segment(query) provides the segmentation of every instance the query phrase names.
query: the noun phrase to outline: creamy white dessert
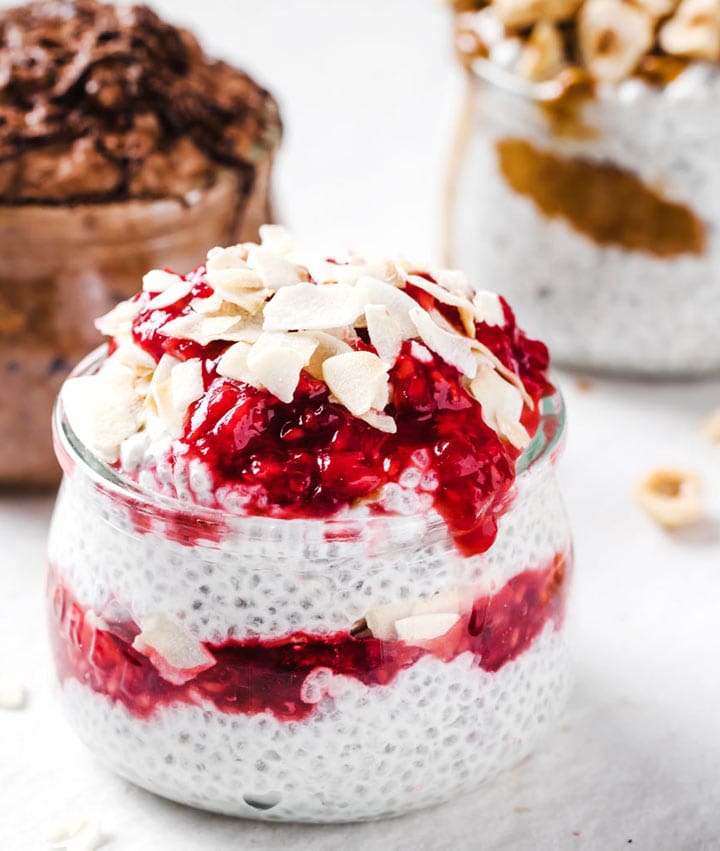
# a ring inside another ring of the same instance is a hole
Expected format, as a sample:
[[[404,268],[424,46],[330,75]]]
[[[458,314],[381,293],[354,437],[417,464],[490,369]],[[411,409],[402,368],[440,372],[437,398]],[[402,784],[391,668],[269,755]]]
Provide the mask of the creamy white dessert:
[[[553,471],[563,424],[561,405],[547,380],[547,351],[520,333],[505,302],[490,292],[475,292],[462,276],[394,260],[369,263],[356,256],[330,260],[297,248],[283,231],[269,227],[260,246],[248,244],[210,251],[207,265],[184,278],[162,270],[146,275],[143,293],[99,321],[112,346],[83,363],[62,390],[56,421],[57,450],[65,471],[49,544],[51,633],[64,702],[83,739],[118,772],[155,792],[210,810],[258,818],[330,821],[381,817],[436,802],[471,788],[526,754],[563,705],[567,691],[568,655],[564,615],[572,542]]]
[[[714,330],[720,317],[720,283],[717,276],[720,173],[716,152],[720,126],[716,108],[720,100],[720,6],[709,2],[691,26],[688,22],[693,0],[662,5],[601,0],[562,4],[520,2],[513,5],[496,1],[458,16],[458,46],[468,72],[466,108],[459,126],[449,188],[448,256],[510,298],[522,322],[546,341],[556,362],[579,368],[673,376],[707,374],[720,368],[720,345]]]

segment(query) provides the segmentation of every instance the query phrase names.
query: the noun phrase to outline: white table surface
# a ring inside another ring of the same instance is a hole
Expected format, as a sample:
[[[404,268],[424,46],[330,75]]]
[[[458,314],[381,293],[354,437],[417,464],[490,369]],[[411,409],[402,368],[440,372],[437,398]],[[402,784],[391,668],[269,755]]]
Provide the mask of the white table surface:
[[[433,810],[382,823],[326,827],[266,825],[211,816],[163,801],[111,775],[78,743],[54,702],[43,607],[44,548],[52,501],[49,497],[0,494],[0,569],[6,579],[0,599],[0,675],[24,682],[30,699],[22,712],[0,711],[0,851],[46,849],[46,838],[70,813],[100,818],[111,851],[180,851],[246,849],[489,851],[609,851],[629,847],[651,851],[707,851],[720,848],[720,448],[707,445],[697,433],[701,417],[720,403],[720,382],[677,385],[595,381],[585,389],[574,376],[560,375],[572,424],[561,476],[576,535],[577,565],[572,617],[578,680],[563,723],[535,756],[477,792]],[[400,249],[413,256],[439,258],[439,179],[458,92],[443,10],[429,0],[251,0],[195,3],[166,0],[156,6],[196,27],[216,51],[242,61],[280,94],[289,131],[278,169],[278,199],[283,218],[304,238],[371,251]],[[632,498],[632,486],[646,471],[669,462],[695,467],[705,479],[709,520],[698,527],[672,536],[660,530],[638,510]]]

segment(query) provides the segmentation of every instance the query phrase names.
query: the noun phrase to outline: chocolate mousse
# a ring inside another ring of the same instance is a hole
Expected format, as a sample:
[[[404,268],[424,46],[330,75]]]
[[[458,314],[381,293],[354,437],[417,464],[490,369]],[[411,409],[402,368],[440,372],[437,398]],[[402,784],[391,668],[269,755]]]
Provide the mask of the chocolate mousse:
[[[187,272],[202,259],[206,245],[255,238],[260,224],[271,219],[270,170],[282,129],[273,97],[243,72],[225,63],[208,58],[191,32],[170,25],[145,6],[118,6],[87,0],[30,3],[0,12],[0,253],[4,260],[0,281],[0,367],[8,400],[0,410],[0,484],[45,484],[60,475],[52,455],[48,424],[52,401],[71,364],[98,340],[88,319],[134,292],[137,280],[148,267],[164,262]]]

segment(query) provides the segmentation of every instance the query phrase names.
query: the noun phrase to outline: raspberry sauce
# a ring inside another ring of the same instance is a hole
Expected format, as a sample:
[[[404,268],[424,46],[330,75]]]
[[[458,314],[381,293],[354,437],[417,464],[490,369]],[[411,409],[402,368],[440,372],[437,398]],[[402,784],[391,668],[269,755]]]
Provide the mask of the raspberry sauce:
[[[60,681],[72,678],[96,692],[120,702],[136,717],[149,718],[158,707],[178,703],[201,705],[209,703],[221,712],[252,714],[270,710],[279,720],[299,720],[312,714],[316,705],[303,699],[303,686],[308,675],[320,668],[351,678],[369,686],[383,687],[428,653],[447,663],[468,650],[475,655],[478,668],[494,673],[525,651],[550,620],[558,627],[563,620],[568,558],[558,553],[547,565],[518,573],[494,595],[476,598],[470,612],[462,616],[448,633],[419,647],[397,641],[353,637],[349,632],[313,635],[301,632],[275,639],[253,639],[205,645],[217,663],[181,686],[164,680],[149,659],[131,646],[140,629],[132,622],[105,623],[80,606],[52,568],[50,572],[50,634]]]
[[[199,458],[211,474],[213,491],[228,485],[242,494],[243,509],[247,514],[295,518],[327,518],[361,500],[368,500],[372,511],[385,512],[382,501],[372,501],[386,484],[398,481],[421,451],[437,484],[432,497],[435,509],[445,520],[460,550],[468,555],[486,551],[496,538],[498,518],[507,506],[519,452],[483,422],[481,407],[469,394],[458,371],[431,352],[421,361],[407,340],[389,374],[391,397],[386,410],[397,422],[397,434],[382,433],[331,401],[326,385],[303,372],[293,400],[285,404],[269,393],[217,375],[217,360],[229,344],[216,342],[208,346],[164,336],[159,330],[169,321],[190,311],[191,300],[212,294],[202,266],[186,278],[195,282],[190,294],[169,307],[141,311],[133,323],[133,340],[158,360],[165,352],[181,360],[196,356],[202,359],[205,393],[189,410],[177,449],[168,460],[172,467],[179,453],[184,461]],[[521,420],[531,435],[539,423],[538,401],[551,390],[546,378],[548,355],[544,344],[528,339],[517,326],[512,311],[503,300],[504,326],[476,325],[476,336],[508,367],[517,372],[535,403],[534,410],[526,406]],[[426,309],[435,308],[454,326],[463,327],[457,309],[437,302],[433,296],[409,284],[406,291]],[[374,351],[362,328],[354,348]],[[147,303],[154,294],[144,293],[137,297]]]

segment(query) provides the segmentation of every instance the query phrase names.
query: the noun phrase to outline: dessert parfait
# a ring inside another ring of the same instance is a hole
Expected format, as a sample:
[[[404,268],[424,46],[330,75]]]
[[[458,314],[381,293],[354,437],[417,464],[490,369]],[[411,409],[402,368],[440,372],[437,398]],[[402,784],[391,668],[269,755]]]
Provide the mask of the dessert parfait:
[[[720,315],[720,174],[720,3],[710,0],[456,0],[456,46],[467,72],[467,92],[449,173],[446,245],[452,259],[507,294],[528,330],[543,336],[557,362],[576,367],[663,376],[699,375],[720,369],[720,343],[716,331]]]
[[[49,423],[53,400],[70,367],[101,339],[92,326],[92,319],[133,294],[144,271],[163,262],[187,272],[201,261],[209,244],[256,238],[258,225],[269,218],[270,169],[281,131],[276,104],[272,97],[241,71],[208,58],[192,35],[166,23],[144,6],[125,7],[85,0],[34,3],[0,11],[0,309],[0,367],[6,399],[0,410],[0,484],[46,484],[60,477],[51,446]]]
[[[212,249],[205,264],[186,276],[159,269],[145,274],[142,291],[97,321],[110,343],[84,360],[61,390],[54,423],[57,452],[65,473],[49,538],[49,630],[65,709],[80,736],[109,766],[141,786],[187,804],[234,815],[280,820],[334,821],[376,818],[439,802],[468,790],[526,755],[563,706],[569,681],[565,605],[572,558],[571,539],[554,472],[565,422],[561,399],[548,380],[546,347],[525,337],[503,297],[471,288],[463,275],[392,260],[368,262],[355,255],[329,258],[298,248],[281,228],[262,227],[262,243]]]

